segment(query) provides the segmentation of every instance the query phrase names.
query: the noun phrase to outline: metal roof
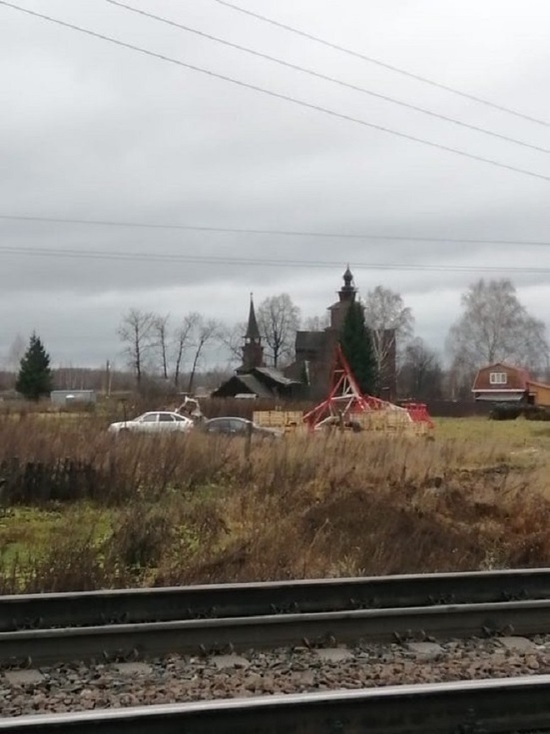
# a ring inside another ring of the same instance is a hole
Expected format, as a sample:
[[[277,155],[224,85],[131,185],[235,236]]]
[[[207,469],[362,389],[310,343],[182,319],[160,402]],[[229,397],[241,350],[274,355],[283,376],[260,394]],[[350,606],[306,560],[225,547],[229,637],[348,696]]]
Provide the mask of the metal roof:
[[[254,373],[259,373],[269,378],[275,382],[283,386],[289,386],[294,384],[298,384],[297,381],[286,377],[278,370],[274,368],[266,367],[258,367],[253,370]]]
[[[259,380],[254,374],[249,373],[247,374],[241,374],[236,377],[246,388],[260,397],[264,397],[268,398],[273,397],[273,391]]]

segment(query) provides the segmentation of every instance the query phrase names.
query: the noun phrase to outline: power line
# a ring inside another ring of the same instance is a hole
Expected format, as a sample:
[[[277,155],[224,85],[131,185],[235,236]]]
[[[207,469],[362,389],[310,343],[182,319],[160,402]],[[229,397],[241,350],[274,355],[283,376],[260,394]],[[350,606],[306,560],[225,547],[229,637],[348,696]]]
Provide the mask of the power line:
[[[342,266],[342,261],[310,261],[295,259],[268,259],[248,257],[234,257],[187,255],[133,252],[99,251],[68,249],[46,249],[26,247],[0,246],[0,254],[22,256],[38,256],[50,258],[87,259],[111,261],[177,263],[232,266],[249,266],[303,269],[334,269]],[[550,274],[550,268],[518,266],[452,265],[428,265],[404,263],[380,263],[350,262],[350,267],[357,270],[411,271],[430,272],[452,272]]]
[[[538,246],[543,247],[550,247],[550,241],[530,240],[483,239],[473,238],[456,238],[444,236],[434,237],[334,232],[271,229],[204,226],[189,225],[170,223],[154,223],[50,217],[23,215],[13,215],[0,213],[0,220],[28,222],[64,224],[69,225],[103,226],[121,228],[137,228],[159,230],[168,230],[230,234],[312,238],[321,239],[339,239],[363,241],[368,240],[411,242],[444,243],[482,245]]]
[[[546,181],[550,181],[550,176],[545,175],[497,161],[442,144],[433,142],[379,125],[314,104],[215,72],[167,56],[105,35],[19,6],[4,0],[0,0],[0,5],[6,6],[21,12],[70,29],[146,55],[229,83],[296,104],[304,108],[321,112],[334,118],[341,119],[421,144],[494,166]]]
[[[241,7],[225,0],[212,0],[223,6],[265,22],[310,40],[394,72],[476,102],[523,119],[548,127],[550,122],[536,118],[452,87],[423,76],[414,73],[380,60],[355,51],[312,34],[298,29],[260,14]]]
[[[318,72],[250,48],[210,34],[169,19],[137,8],[117,0],[105,0],[110,4],[134,13],[157,21],[212,41],[299,72],[370,96],[432,117],[437,119],[524,147],[550,154],[550,149],[539,146],[493,131],[452,118],[447,116],[365,88]]]

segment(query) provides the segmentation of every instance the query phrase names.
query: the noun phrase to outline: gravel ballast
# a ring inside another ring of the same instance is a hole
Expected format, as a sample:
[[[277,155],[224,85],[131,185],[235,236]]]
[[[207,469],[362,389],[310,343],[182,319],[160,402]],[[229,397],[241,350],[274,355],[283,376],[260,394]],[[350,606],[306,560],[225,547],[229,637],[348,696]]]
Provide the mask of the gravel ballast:
[[[0,716],[5,717],[49,712],[56,713],[111,708],[283,693],[300,693],[392,685],[492,678],[550,673],[550,635],[528,639],[514,637],[437,642],[403,643],[387,645],[365,644],[349,647],[281,649],[267,652],[251,651],[246,653],[189,657],[175,655],[139,662],[88,664],[79,663],[25,670],[3,670],[0,674]]]

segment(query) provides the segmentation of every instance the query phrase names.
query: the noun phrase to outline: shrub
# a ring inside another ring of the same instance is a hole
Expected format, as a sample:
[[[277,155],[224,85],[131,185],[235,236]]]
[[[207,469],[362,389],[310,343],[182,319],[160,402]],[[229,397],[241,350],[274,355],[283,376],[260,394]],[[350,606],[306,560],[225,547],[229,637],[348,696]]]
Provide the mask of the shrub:
[[[526,406],[524,413],[526,419],[536,421],[550,421],[550,408],[545,406]]]
[[[490,420],[516,420],[523,412],[525,406],[514,404],[500,403],[494,405],[488,416]]]
[[[169,544],[173,525],[170,517],[162,508],[148,507],[142,504],[138,504],[127,509],[117,518],[109,544],[109,551],[114,559],[118,559],[122,565],[135,570],[158,564],[162,555],[163,548]]]

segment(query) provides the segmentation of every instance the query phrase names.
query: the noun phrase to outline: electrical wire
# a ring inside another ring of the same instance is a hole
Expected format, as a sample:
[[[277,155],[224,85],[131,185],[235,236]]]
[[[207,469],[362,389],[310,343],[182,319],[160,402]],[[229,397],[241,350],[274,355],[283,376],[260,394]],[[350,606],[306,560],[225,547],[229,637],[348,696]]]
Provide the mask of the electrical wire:
[[[324,39],[308,32],[303,31],[268,17],[236,5],[226,0],[213,0],[214,2],[238,12],[242,13],[310,40],[367,62],[446,91],[492,108],[543,126],[550,127],[550,122],[526,114],[463,91],[398,67]]]
[[[33,247],[0,246],[0,254],[22,256],[36,256],[58,258],[113,261],[176,263],[233,266],[251,266],[302,269],[333,269],[342,266],[342,261],[332,261],[288,259],[277,259],[246,257],[232,257],[168,254],[141,252],[131,252],[66,249],[44,249]],[[550,273],[550,268],[522,266],[458,265],[434,265],[403,263],[380,263],[350,262],[349,266],[356,270],[414,271],[427,272],[455,272],[545,274]]]
[[[5,0],[0,0],[0,5],[11,8],[18,11],[113,44],[211,77],[279,99],[287,101],[307,109],[318,111],[337,119],[341,119],[404,139],[455,154],[459,156],[546,181],[550,181],[550,176],[521,168],[455,148],[443,144],[437,143],[380,125],[318,105],[311,103],[212,71],[114,38],[38,12],[27,9]]]
[[[26,215],[15,215],[0,213],[0,220],[34,223],[50,223],[71,225],[100,226],[123,228],[137,228],[159,230],[167,230],[229,234],[313,238],[355,240],[359,241],[372,240],[408,242],[447,243],[458,244],[487,245],[534,246],[550,247],[550,241],[461,238],[443,236],[435,237],[377,234],[293,230],[200,226],[170,223],[155,223],[49,217]]]
[[[514,144],[541,152],[550,153],[550,149],[539,146],[481,127],[423,108],[342,80],[301,66],[210,34],[172,20],[137,8],[117,0],[104,0],[108,3],[128,11],[196,35],[201,37],[296,71],[373,97],[458,126]]]

